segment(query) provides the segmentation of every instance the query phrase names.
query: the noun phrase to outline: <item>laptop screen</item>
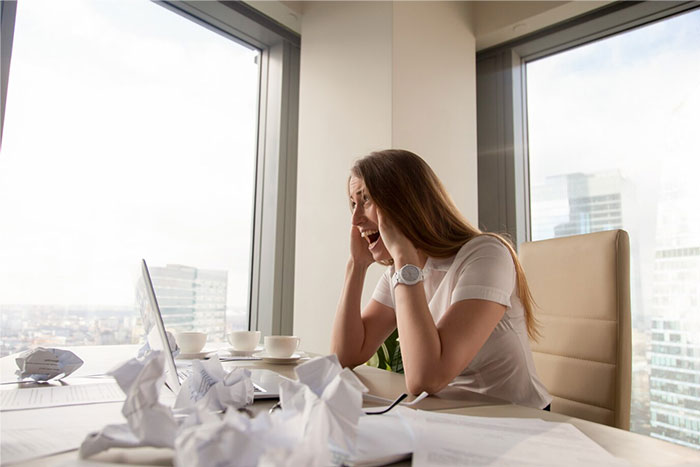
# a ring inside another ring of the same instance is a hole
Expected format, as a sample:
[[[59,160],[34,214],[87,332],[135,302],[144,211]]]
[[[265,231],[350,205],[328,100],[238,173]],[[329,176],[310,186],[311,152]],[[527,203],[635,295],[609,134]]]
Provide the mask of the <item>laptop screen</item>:
[[[152,350],[162,350],[165,356],[165,368],[166,384],[173,392],[177,393],[180,388],[180,384],[174,359],[171,352],[166,331],[164,325],[146,261],[142,258],[142,272],[141,279],[137,288],[137,298],[148,343]]]
[[[178,394],[181,384],[177,369],[169,344],[167,335],[146,261],[142,258],[142,270],[141,279],[137,288],[137,298],[148,342],[151,349],[163,351],[165,358],[165,368],[166,384],[174,393]],[[283,377],[272,371],[264,369],[251,369],[251,378],[254,384],[256,399],[271,398],[279,398],[279,384]]]

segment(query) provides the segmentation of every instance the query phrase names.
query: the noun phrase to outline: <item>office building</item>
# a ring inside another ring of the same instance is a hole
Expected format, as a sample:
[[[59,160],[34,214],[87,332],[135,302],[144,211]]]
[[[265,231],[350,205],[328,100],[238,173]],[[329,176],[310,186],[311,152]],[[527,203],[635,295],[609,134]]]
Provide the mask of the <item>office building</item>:
[[[166,328],[172,331],[190,331],[194,330],[209,333],[210,337],[223,338],[225,332],[227,295],[228,275],[226,271],[200,269],[188,266],[170,264],[164,267],[154,267],[150,268],[153,284]]]
[[[532,187],[532,205],[533,213],[532,236],[533,240],[574,235],[621,228],[623,224],[623,192],[626,196],[629,186],[617,170],[590,174],[576,173],[547,177],[543,183]]]
[[[676,319],[658,318],[652,320],[650,390],[651,436],[695,448],[700,448],[700,343],[697,339],[698,322],[687,322]]]
[[[650,366],[648,358],[648,352],[650,348],[650,335],[646,328],[640,327],[632,327],[632,397],[630,411],[630,431],[642,434],[649,435],[650,431],[650,417],[649,382]]]
[[[650,363],[650,391],[651,435],[657,437],[700,449],[700,322],[698,318],[700,310],[700,214],[694,206],[700,194],[696,184],[689,175],[675,172],[664,175],[662,182],[658,208],[654,265],[653,310],[657,318],[652,320]]]

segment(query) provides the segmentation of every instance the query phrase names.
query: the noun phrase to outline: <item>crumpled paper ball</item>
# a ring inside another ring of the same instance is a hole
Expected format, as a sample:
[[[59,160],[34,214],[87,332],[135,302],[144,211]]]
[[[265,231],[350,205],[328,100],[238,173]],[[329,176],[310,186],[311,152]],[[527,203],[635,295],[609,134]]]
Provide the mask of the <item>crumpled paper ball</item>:
[[[61,379],[69,375],[82,366],[84,362],[74,353],[70,351],[54,348],[49,348],[37,347],[37,348],[25,351],[16,358],[16,363],[18,367],[16,374],[20,380],[27,378],[33,379],[38,382],[45,382],[54,379]]]
[[[254,389],[249,370],[242,368],[235,368],[227,373],[223,368],[217,356],[215,355],[209,360],[201,361],[196,359],[192,365],[192,374],[183,384],[178,394],[174,409],[191,409],[195,407],[210,411],[226,410],[227,407],[241,408],[252,404],[254,397]]]

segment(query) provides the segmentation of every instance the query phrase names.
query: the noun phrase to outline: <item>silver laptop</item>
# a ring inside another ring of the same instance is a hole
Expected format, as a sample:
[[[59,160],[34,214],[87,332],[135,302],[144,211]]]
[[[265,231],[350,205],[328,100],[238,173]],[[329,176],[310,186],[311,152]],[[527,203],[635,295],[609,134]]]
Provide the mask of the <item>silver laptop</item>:
[[[149,345],[154,350],[162,350],[165,356],[165,368],[166,384],[170,390],[177,394],[183,381],[191,374],[191,365],[178,369],[172,354],[163,322],[161,312],[155,294],[150,274],[145,260],[142,258],[142,275],[145,297],[139,296],[143,324]],[[254,387],[254,399],[273,399],[279,397],[279,384],[284,378],[273,371],[262,369],[249,369]]]

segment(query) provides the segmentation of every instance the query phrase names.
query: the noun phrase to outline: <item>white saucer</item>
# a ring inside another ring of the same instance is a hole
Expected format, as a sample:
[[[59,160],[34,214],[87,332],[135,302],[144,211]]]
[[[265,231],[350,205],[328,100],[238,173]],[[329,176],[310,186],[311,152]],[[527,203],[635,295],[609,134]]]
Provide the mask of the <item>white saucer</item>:
[[[288,357],[273,357],[268,355],[264,352],[262,352],[255,354],[256,357],[260,357],[264,362],[275,364],[292,364],[296,362],[303,357],[299,353],[295,353]]]
[[[207,351],[205,352],[201,352],[189,354],[183,353],[179,353],[181,354],[177,355],[176,359],[191,360],[199,359],[203,359],[208,356],[212,353],[211,351]]]
[[[228,348],[228,349],[223,350],[227,352],[232,356],[253,356],[256,352],[260,352],[261,350],[260,348],[248,351],[242,350],[236,350],[232,348]]]

